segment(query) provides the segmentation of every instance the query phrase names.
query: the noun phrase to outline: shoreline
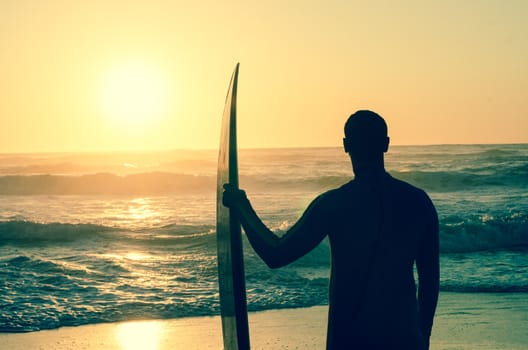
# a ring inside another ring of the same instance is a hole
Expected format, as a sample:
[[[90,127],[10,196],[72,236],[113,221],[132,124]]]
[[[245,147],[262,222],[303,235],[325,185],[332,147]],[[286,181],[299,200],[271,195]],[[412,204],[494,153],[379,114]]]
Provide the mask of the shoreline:
[[[25,333],[0,333],[0,349],[21,350],[44,349],[70,350],[77,349],[93,350],[97,349],[112,350],[153,349],[157,350],[180,349],[223,349],[220,316],[201,316],[195,317],[160,320],[128,321],[123,322],[94,324]],[[502,349],[518,350],[528,348],[528,293],[467,293],[441,292],[431,339],[431,349]],[[249,313],[251,345],[253,349],[273,350],[278,349],[324,349],[326,340],[327,306],[316,306],[305,308],[269,310]]]

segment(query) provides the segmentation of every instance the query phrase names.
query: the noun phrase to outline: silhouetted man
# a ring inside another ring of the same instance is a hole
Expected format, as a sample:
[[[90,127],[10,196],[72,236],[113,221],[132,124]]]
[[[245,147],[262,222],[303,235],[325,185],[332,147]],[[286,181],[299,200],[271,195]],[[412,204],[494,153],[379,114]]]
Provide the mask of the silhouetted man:
[[[289,264],[310,251],[328,235],[331,248],[332,262],[329,297],[329,308],[327,349],[393,349],[418,350],[427,349],[437,302],[439,286],[438,218],[433,204],[425,192],[402,181],[393,178],[384,170],[384,153],[388,151],[389,140],[385,121],[376,113],[369,111],[359,111],[350,116],[345,125],[344,148],[351,158],[355,179],[340,187],[322,194],[311,203],[297,223],[282,237],[275,236],[260,220],[248,201],[244,191],[231,189],[228,185],[224,194],[224,203],[235,210],[255,251],[273,269]],[[419,280],[418,297],[412,267],[416,263]]]

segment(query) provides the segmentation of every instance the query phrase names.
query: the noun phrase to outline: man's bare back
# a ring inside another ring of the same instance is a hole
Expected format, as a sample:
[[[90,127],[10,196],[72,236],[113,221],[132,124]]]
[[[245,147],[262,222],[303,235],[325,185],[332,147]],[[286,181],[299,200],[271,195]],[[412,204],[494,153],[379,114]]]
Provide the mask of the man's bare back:
[[[329,295],[329,309],[327,349],[427,349],[438,295],[439,268],[438,235],[438,218],[432,202],[423,191],[411,185],[393,178],[384,170],[383,157],[374,159],[379,152],[366,156],[354,152],[354,144],[344,147],[351,156],[356,178],[339,188],[323,193],[312,202],[295,225],[282,237],[275,236],[260,220],[243,192],[226,187],[224,202],[236,210],[248,237],[257,254],[273,269],[289,264],[315,248],[325,237],[329,237],[332,256],[332,264]],[[368,124],[372,112],[360,111],[350,118],[366,119]],[[415,262],[418,271],[419,287],[417,298],[413,269]],[[387,146],[379,148],[385,151],[388,147],[388,137]]]

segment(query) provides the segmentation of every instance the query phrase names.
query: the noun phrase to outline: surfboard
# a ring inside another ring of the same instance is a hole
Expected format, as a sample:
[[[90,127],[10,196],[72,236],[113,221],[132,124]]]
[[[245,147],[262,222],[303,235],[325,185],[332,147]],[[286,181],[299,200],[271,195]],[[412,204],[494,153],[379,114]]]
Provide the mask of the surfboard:
[[[243,255],[240,223],[228,208],[224,207],[222,203],[223,186],[226,182],[238,188],[238,165],[236,127],[236,110],[239,63],[234,70],[228,90],[222,119],[217,176],[217,248],[220,303],[224,350],[246,350],[250,348]]]

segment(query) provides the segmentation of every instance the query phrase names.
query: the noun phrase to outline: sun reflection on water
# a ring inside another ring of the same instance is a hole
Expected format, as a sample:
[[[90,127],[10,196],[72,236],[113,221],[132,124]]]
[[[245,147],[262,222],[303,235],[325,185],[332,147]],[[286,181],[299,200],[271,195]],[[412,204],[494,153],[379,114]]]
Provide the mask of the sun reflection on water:
[[[145,198],[136,198],[130,202],[129,207],[129,216],[134,219],[139,220],[144,220],[152,217],[157,214],[156,210],[150,206],[150,202]]]
[[[151,256],[143,253],[137,252],[128,252],[130,253],[126,253],[123,257],[126,259],[136,261],[144,261],[152,258]]]
[[[109,226],[117,226],[129,229],[151,227],[157,227],[167,223],[167,220],[171,218],[173,207],[160,202],[160,198],[142,197],[128,198],[118,200],[109,200],[104,207],[104,217],[102,223]]]
[[[158,350],[160,346],[160,341],[162,329],[162,324],[158,321],[133,321],[131,322],[127,322],[119,325],[116,334],[117,339],[120,345],[122,350]]]

